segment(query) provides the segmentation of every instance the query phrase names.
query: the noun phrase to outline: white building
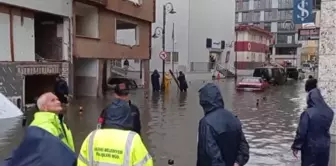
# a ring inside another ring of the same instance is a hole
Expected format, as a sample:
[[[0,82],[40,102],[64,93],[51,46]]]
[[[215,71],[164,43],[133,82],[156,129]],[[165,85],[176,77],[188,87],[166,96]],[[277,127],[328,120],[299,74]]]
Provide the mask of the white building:
[[[174,71],[179,71],[199,73],[209,73],[209,60],[210,54],[217,55],[217,60],[224,63],[227,55],[234,56],[233,49],[235,37],[234,28],[235,22],[234,18],[235,14],[235,0],[229,0],[224,1],[214,0],[210,0],[206,1],[202,0],[170,0],[156,0],[156,22],[152,24],[152,34],[154,34],[157,27],[162,27],[163,21],[163,5],[169,2],[173,3],[173,8],[176,13],[174,14],[167,13],[166,32],[166,51],[170,54],[173,50],[173,41],[172,36],[173,22],[174,24],[175,44],[174,51],[176,55],[173,58]],[[159,56],[159,54],[162,50],[162,35],[157,35],[160,37],[152,39],[152,52],[150,64],[150,70],[152,71],[156,69],[162,72],[162,61]],[[171,58],[169,56],[166,61],[166,71],[172,68]],[[137,61],[130,61],[130,66],[134,67],[137,71],[140,63]],[[213,48],[207,48],[207,39],[211,39],[210,44]],[[225,48],[221,50],[221,42],[225,40]],[[228,58],[229,61],[233,63],[234,58]],[[171,6],[167,5],[168,11],[171,9]]]
[[[21,107],[22,105],[34,102],[34,98],[46,91],[53,91],[53,86],[56,75],[63,75],[69,82],[69,66],[71,59],[72,24],[70,18],[72,15],[72,0],[66,0],[0,0],[0,46],[1,50],[0,59],[0,67],[2,67],[0,74],[0,83],[1,85],[0,92],[11,99],[16,99],[13,102]]]

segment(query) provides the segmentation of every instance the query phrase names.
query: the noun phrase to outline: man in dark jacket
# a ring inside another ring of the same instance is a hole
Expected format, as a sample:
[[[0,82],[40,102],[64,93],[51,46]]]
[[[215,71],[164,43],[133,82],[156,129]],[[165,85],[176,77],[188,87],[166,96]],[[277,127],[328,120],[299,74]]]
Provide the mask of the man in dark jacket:
[[[116,100],[123,100],[128,102],[131,109],[131,115],[133,118],[133,123],[132,121],[133,126],[131,130],[138,133],[140,136],[141,131],[141,127],[140,114],[138,107],[131,103],[131,102],[128,95],[129,94],[129,90],[127,89],[125,84],[118,84],[115,89],[115,94]],[[111,111],[113,111],[112,109]]]
[[[62,104],[67,104],[68,102],[67,98],[69,94],[68,86],[66,81],[60,76],[59,75],[56,79],[56,82],[54,88],[55,95],[56,95]]]
[[[153,91],[156,92],[160,91],[160,83],[159,78],[160,80],[160,75],[156,69],[155,69],[151,76],[151,80],[152,86]]]
[[[180,70],[178,78],[180,90],[182,92],[186,92],[188,88],[188,84],[185,76],[183,72],[181,71]]]
[[[307,97],[307,101],[308,109],[302,113],[300,117],[300,121],[298,126],[295,139],[292,146],[293,154],[296,158],[299,150],[301,152],[301,158],[302,166],[328,166],[330,145],[330,135],[329,130],[331,126],[334,114],[333,110],[326,104],[318,88],[313,88],[315,89],[310,90]]]
[[[205,115],[199,122],[198,139],[197,166],[243,166],[248,162],[249,158],[249,146],[245,138],[244,134],[242,130],[242,125],[239,119],[229,111],[224,108],[224,102],[222,98],[221,94],[217,86],[213,83],[209,83],[202,87],[199,91],[200,105],[203,107]]]
[[[316,88],[317,88],[317,81],[318,83],[317,79],[311,78],[310,78],[306,81],[305,86],[305,91],[308,92],[313,89]]]

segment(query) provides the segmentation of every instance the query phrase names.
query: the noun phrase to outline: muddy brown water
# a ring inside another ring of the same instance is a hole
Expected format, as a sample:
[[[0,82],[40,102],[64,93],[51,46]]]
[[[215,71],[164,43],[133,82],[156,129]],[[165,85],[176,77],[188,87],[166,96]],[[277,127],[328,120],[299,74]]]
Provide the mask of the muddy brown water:
[[[285,85],[271,88],[264,92],[259,93],[247,92],[236,92],[233,80],[214,81],[220,88],[224,99],[226,108],[233,111],[240,118],[244,125],[244,130],[250,146],[250,158],[248,166],[266,166],[270,165],[283,166],[293,166],[298,165],[298,161],[292,157],[290,149],[298,119],[300,112],[300,108],[304,106],[305,96],[303,89],[303,82],[290,81]],[[198,121],[203,115],[203,111],[199,105],[198,92],[199,88],[206,83],[203,81],[191,81],[188,93],[178,93],[175,86],[173,84],[170,92],[164,95],[160,94],[150,94],[146,100],[143,89],[131,92],[131,101],[140,107],[143,128],[142,129],[144,142],[155,159],[156,165],[161,166],[167,165],[167,160],[171,158],[175,160],[175,166],[187,166],[196,164],[197,137]],[[72,130],[75,141],[76,150],[78,151],[82,142],[89,132],[95,129],[98,116],[100,112],[112,99],[112,94],[108,94],[106,98],[79,98],[70,105],[67,110],[67,121]],[[6,158],[19,143],[24,133],[24,129],[21,126],[21,120],[17,118],[13,119],[0,120],[0,159]],[[84,114],[79,117],[78,112],[78,106],[84,106]],[[256,102],[258,98],[260,101],[259,107],[256,107]]]

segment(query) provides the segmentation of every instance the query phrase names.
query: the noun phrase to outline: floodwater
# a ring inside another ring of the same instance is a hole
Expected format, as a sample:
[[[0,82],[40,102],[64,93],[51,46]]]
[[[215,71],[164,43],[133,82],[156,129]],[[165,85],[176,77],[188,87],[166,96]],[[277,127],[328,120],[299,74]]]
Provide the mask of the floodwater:
[[[249,92],[236,92],[234,88],[234,80],[227,80],[215,81],[220,88],[224,99],[226,108],[233,111],[240,118],[244,125],[244,131],[250,146],[250,158],[248,166],[292,166],[299,165],[298,160],[293,157],[290,148],[294,135],[299,115],[305,104],[305,94],[303,90],[303,81],[290,81],[285,85],[271,88],[264,92],[257,93]],[[175,86],[173,84],[170,92],[164,95],[156,94],[150,94],[146,100],[143,90],[139,90],[132,92],[131,96],[132,102],[139,106],[141,112],[143,139],[149,150],[154,157],[157,166],[166,166],[168,159],[174,159],[177,166],[188,166],[195,165],[196,160],[198,120],[203,116],[203,112],[198,103],[198,89],[207,82],[201,81],[191,81],[188,93],[178,93]],[[73,132],[77,152],[82,142],[89,132],[95,129],[98,115],[99,116],[100,111],[112,100],[111,93],[108,97],[99,99],[93,98],[79,98],[70,105],[67,112],[67,121]],[[7,157],[20,141],[23,134],[23,130],[20,119],[0,120],[0,159]],[[82,116],[78,115],[78,106],[84,106],[84,112]],[[257,99],[260,99],[259,107],[256,106]]]

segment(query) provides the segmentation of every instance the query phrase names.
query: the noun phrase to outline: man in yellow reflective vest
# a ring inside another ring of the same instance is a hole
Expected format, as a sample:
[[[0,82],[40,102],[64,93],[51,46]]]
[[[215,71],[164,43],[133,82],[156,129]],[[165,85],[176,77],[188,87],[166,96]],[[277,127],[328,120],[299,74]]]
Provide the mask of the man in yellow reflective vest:
[[[80,152],[77,162],[78,166],[99,166],[97,165],[106,166],[153,166],[153,161],[142,141],[139,135],[131,130],[133,127],[133,119],[130,107],[128,101],[117,98],[102,112],[99,122],[102,123],[102,128],[94,131],[90,133],[83,143]]]
[[[19,146],[14,152],[11,158],[6,161],[6,166],[45,166],[49,165],[58,166],[75,166],[77,158],[74,149],[74,145],[71,131],[67,127],[63,121],[58,115],[62,110],[61,104],[57,97],[53,93],[49,92],[40,96],[37,102],[39,112],[35,113],[33,121],[27,129],[23,140]]]

